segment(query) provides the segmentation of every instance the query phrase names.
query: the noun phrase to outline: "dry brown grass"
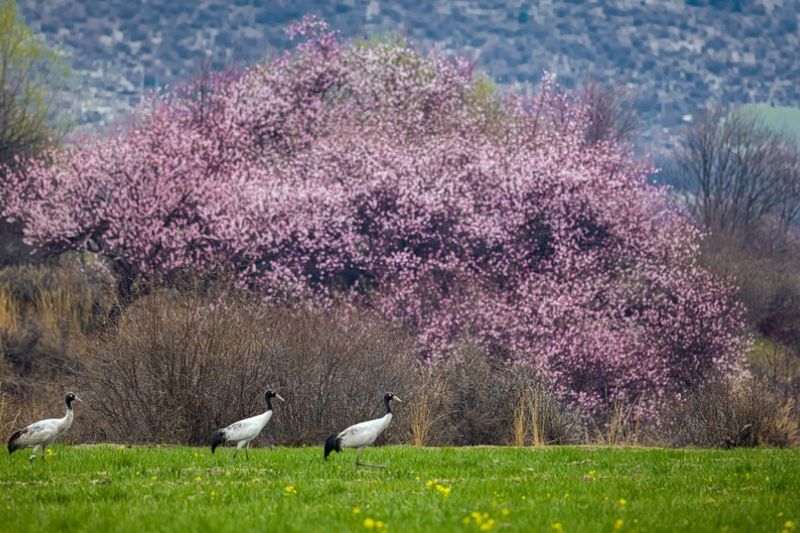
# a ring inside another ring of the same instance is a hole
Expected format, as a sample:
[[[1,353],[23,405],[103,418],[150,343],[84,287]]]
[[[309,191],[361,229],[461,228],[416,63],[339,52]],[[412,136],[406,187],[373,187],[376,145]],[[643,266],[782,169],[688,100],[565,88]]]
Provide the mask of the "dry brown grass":
[[[568,411],[552,394],[541,381],[533,379],[521,381],[521,392],[513,409],[512,426],[512,437],[510,443],[515,446],[532,446],[537,447],[557,443],[579,442],[581,425],[577,415]]]
[[[104,325],[111,311],[117,304],[113,279],[78,256],[65,257],[59,265],[17,266],[0,270],[0,352],[19,378],[36,381],[38,373],[44,372],[52,379],[52,371],[79,360],[85,351],[89,336]]]
[[[421,368],[421,384],[417,393],[408,406],[411,444],[418,447],[424,446],[429,443],[431,432],[436,424],[450,413],[442,406],[440,400],[445,394],[448,385],[447,376],[440,372],[433,366],[426,366]]]
[[[520,447],[529,445],[538,447],[544,445],[542,422],[540,414],[541,405],[543,400],[542,395],[531,387],[526,387],[514,408],[513,421],[512,445]]]
[[[16,336],[19,331],[21,317],[18,301],[13,297],[8,283],[4,283],[0,288],[0,329],[6,334],[10,336]]]
[[[602,424],[598,425],[594,432],[594,437],[588,440],[606,446],[637,446],[646,442],[650,444],[655,427],[652,423],[644,429],[641,417],[636,415],[644,398],[640,398],[639,402],[633,405],[618,401],[614,403],[610,412]]]

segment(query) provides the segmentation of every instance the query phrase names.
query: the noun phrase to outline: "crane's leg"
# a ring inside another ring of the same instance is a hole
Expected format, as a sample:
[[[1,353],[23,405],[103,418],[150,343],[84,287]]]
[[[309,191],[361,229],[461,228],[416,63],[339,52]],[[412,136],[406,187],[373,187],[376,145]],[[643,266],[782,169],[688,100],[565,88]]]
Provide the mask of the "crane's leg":
[[[36,454],[41,447],[42,446],[37,444],[34,448],[30,457],[29,458],[29,462],[32,464],[36,456]]]
[[[42,446],[41,453],[41,457],[43,462],[45,461],[46,455],[46,448],[47,444],[45,444]]]
[[[249,460],[249,456],[248,452],[250,445],[250,441],[249,441],[246,443],[245,450],[246,459]]]
[[[245,448],[246,457],[249,459],[247,455],[247,451],[246,446],[247,446],[249,442],[247,441],[240,441],[237,445],[236,449],[234,453],[234,459],[238,453],[239,449]]]
[[[364,448],[359,448],[357,452],[356,464],[356,468],[359,466],[361,466],[373,468],[378,468],[382,469],[387,467],[384,465],[380,465],[364,463],[360,462],[360,455]]]

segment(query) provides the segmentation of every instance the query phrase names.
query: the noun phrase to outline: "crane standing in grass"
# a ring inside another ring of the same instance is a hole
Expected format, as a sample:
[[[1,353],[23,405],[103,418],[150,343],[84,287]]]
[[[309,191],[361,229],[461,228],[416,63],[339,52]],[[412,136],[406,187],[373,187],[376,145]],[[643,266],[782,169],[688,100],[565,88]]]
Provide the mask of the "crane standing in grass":
[[[259,435],[271,418],[273,413],[271,399],[274,398],[284,401],[284,399],[273,391],[269,389],[265,394],[265,398],[267,409],[264,413],[245,419],[236,422],[228,426],[217,431],[212,438],[211,449],[213,454],[218,446],[228,441],[237,442],[237,447],[232,457],[235,458],[239,450],[245,448],[246,459],[250,459],[247,451],[252,440]]]
[[[324,451],[324,458],[327,460],[329,454],[333,451],[340,452],[344,448],[357,448],[356,467],[361,466],[377,468],[385,468],[385,465],[375,465],[360,462],[360,456],[365,447],[375,442],[377,438],[388,426],[392,419],[391,401],[395,400],[402,403],[402,400],[390,392],[386,392],[383,399],[387,413],[382,417],[377,419],[359,423],[349,427],[343,431],[327,438]]]
[[[16,431],[10,438],[8,442],[8,450],[10,454],[19,449],[29,447],[33,447],[33,451],[28,460],[32,463],[35,458],[38,451],[41,447],[42,453],[42,460],[45,460],[46,452],[46,447],[54,442],[57,437],[68,430],[72,425],[74,416],[72,406],[72,402],[76,400],[81,401],[74,393],[70,392],[65,396],[66,406],[66,413],[64,417],[59,419],[46,419],[32,424],[23,429]]]

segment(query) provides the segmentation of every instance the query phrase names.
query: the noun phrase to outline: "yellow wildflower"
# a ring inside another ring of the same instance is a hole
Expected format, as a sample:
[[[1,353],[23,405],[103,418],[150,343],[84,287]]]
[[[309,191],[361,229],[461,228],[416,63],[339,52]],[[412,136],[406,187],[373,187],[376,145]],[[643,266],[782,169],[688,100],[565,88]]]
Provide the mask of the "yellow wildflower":
[[[361,513],[361,509],[358,507],[354,507],[352,510],[352,514],[355,515],[357,515]]]
[[[624,520],[620,518],[621,519],[617,519],[614,524],[614,529],[617,530],[621,529],[624,523]]]
[[[297,490],[291,485],[287,485],[284,490],[287,495],[297,494]]]
[[[375,525],[376,529],[381,529],[384,527],[384,523],[382,521],[378,520],[379,521],[375,521]]]
[[[363,526],[368,529],[373,529],[375,525],[375,521],[371,518],[365,518],[363,522]]]
[[[509,509],[505,508],[504,507],[501,511],[501,514],[504,516],[508,516],[510,513]]]
[[[492,519],[490,518],[487,520],[482,524],[481,525],[479,529],[482,531],[486,531],[490,530],[494,527],[495,523],[496,522]]]
[[[623,498],[622,498],[617,501],[619,506],[624,507],[628,504],[627,500]]]
[[[203,479],[199,476],[196,476],[195,479],[195,481],[199,482]]]
[[[552,524],[551,525],[551,529],[554,531],[559,532],[563,532],[564,530],[563,526],[560,522],[556,522]]]

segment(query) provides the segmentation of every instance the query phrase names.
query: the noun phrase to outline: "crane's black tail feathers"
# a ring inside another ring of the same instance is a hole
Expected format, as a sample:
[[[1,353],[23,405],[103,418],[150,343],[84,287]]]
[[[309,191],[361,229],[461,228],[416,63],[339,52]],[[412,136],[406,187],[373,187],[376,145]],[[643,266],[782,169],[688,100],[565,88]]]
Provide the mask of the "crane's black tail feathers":
[[[227,439],[226,438],[223,430],[219,430],[213,435],[211,443],[211,448],[212,454],[215,453],[215,449],[219,446],[225,443]]]
[[[328,456],[332,451],[341,452],[341,439],[335,434],[330,436],[326,439],[324,453],[324,457],[327,461]]]
[[[27,430],[18,430],[9,439],[7,444],[9,453],[10,454],[19,449],[23,448],[23,446],[19,445],[18,441],[19,437]]]

